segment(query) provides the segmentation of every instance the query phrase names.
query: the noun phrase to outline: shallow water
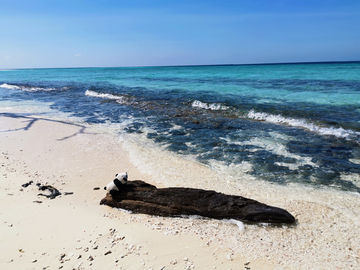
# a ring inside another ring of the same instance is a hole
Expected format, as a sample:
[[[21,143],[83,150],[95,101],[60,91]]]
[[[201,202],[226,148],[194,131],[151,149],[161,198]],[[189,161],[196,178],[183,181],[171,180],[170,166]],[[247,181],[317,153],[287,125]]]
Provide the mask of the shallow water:
[[[360,170],[360,63],[320,63],[315,64],[169,67],[54,69],[0,71],[0,87],[1,107],[10,102],[25,104],[32,102],[41,111],[51,109],[52,113],[75,117],[85,122],[117,130],[118,134],[132,134],[135,141],[147,143],[152,142],[154,146],[194,160],[227,173],[231,167],[247,167],[246,173],[262,180],[279,184],[299,183],[319,188],[326,186],[339,190],[359,192],[360,188],[357,180]],[[242,170],[231,169],[231,175],[237,178],[243,174]]]

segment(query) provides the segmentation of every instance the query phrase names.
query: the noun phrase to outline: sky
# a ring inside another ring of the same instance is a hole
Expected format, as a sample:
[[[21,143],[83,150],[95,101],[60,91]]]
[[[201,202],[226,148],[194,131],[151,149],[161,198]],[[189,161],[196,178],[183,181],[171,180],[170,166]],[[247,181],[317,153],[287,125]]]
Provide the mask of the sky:
[[[0,69],[23,68],[91,67],[157,66],[190,65],[243,64],[329,61],[360,61],[360,0],[247,0],[222,1],[206,0],[169,0],[163,1],[151,0],[97,0],[0,0]]]

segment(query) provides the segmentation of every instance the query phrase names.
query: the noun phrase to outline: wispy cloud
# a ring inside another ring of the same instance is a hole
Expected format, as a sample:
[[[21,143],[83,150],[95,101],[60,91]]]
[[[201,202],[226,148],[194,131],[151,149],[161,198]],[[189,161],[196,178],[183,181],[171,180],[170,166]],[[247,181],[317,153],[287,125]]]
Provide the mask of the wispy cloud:
[[[77,57],[81,56],[81,53],[77,53],[79,54],[76,54],[73,56]]]
[[[11,57],[8,55],[7,55],[3,58],[8,59]]]

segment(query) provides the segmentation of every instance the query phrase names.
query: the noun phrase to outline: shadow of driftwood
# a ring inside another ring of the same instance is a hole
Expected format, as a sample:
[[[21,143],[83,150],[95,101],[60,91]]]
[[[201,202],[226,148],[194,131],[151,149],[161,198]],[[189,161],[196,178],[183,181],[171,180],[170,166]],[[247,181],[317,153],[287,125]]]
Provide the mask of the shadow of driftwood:
[[[43,121],[58,123],[66,125],[74,126],[78,128],[78,129],[79,130],[71,135],[56,140],[60,141],[68,139],[73,137],[79,134],[93,134],[95,133],[91,133],[85,132],[86,128],[85,126],[81,125],[53,119],[43,118],[38,117],[28,116],[24,114],[10,113],[0,113],[0,117],[5,117],[19,119],[24,119],[23,124],[24,122],[24,126],[20,128],[4,130],[0,132],[11,132],[23,130],[26,131],[30,129],[36,122]]]

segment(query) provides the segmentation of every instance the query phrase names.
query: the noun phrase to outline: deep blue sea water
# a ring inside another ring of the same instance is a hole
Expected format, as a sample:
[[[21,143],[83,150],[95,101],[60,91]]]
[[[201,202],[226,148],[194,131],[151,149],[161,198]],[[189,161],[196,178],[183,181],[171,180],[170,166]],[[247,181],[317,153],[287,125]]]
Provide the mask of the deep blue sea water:
[[[359,178],[360,172],[360,62],[347,63],[330,63],[218,66],[153,67],[111,68],[38,69],[0,70],[0,109],[15,103],[21,107],[30,104],[37,108],[31,113],[45,113],[38,107],[51,108],[53,114],[66,115],[94,125],[122,127],[116,132],[120,134],[130,134],[152,142],[163,151],[169,151],[185,157],[190,157],[208,166],[225,168],[242,164],[250,165],[248,173],[259,179],[279,184],[299,183],[316,187],[327,187],[345,191],[360,192]]]

